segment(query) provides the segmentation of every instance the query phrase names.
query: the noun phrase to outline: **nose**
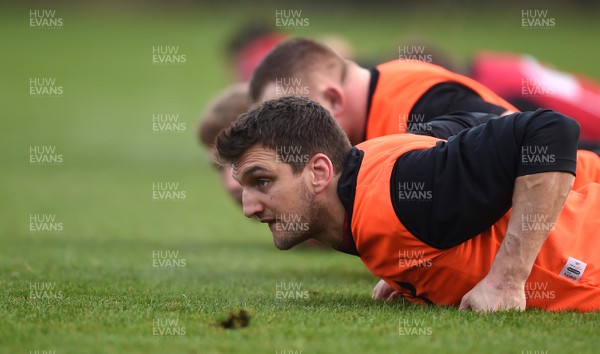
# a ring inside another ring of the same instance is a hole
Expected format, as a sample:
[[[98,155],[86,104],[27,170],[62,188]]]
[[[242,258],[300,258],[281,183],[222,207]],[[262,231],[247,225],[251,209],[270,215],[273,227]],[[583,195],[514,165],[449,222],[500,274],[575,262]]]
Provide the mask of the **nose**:
[[[234,179],[232,173],[232,168],[229,166],[227,166],[222,168],[221,175],[221,179],[224,186],[230,195],[241,205],[242,203],[242,188],[240,184]]]
[[[243,212],[246,217],[251,218],[259,215],[264,211],[264,207],[260,201],[250,192],[243,188],[242,193],[242,200]]]

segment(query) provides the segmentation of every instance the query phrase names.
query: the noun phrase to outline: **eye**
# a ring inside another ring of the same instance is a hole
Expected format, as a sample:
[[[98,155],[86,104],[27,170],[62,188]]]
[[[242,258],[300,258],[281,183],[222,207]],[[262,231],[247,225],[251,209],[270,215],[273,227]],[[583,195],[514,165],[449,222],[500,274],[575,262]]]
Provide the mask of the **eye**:
[[[268,187],[271,181],[268,179],[265,178],[261,178],[257,180],[257,186],[260,188],[264,188]]]

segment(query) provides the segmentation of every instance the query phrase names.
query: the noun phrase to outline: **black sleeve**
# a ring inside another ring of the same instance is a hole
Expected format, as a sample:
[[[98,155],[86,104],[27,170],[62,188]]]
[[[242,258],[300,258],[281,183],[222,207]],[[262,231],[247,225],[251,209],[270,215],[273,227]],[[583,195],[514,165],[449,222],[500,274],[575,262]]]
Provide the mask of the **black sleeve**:
[[[486,102],[473,90],[461,84],[455,83],[447,82],[438,84],[430,88],[417,102],[412,109],[409,117],[416,117],[418,120],[427,122],[435,118],[449,113],[458,111],[491,113],[499,115],[505,112],[505,108]]]
[[[538,110],[534,112],[517,113],[497,119],[492,119],[487,123],[462,132],[446,141],[438,141],[436,146],[428,149],[411,151],[401,156],[396,162],[390,182],[392,202],[397,216],[413,235],[433,247],[441,249],[450,248],[466,241],[487,229],[502,217],[510,209],[515,179],[520,176],[544,172],[561,171],[575,174],[577,145],[579,134],[579,125],[575,120],[549,110]]]
[[[600,155],[600,142],[593,141],[589,140],[580,140],[579,143],[579,149],[592,151],[598,155]]]
[[[493,118],[498,118],[498,115],[487,113],[457,112],[444,115],[423,123],[419,122],[408,122],[407,127],[407,133],[431,136],[442,139],[448,139],[449,137],[457,134],[463,130],[472,128],[486,123]]]

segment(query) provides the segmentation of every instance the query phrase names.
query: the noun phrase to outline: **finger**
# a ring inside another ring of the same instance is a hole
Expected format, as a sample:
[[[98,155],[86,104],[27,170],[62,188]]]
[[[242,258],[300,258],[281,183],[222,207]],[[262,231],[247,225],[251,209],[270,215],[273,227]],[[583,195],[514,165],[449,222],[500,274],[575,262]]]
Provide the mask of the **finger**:
[[[387,298],[388,302],[389,300],[393,300],[401,297],[401,292],[397,291],[393,291]]]
[[[377,287],[376,286],[373,290],[372,294],[372,298],[376,300],[380,300],[382,298],[381,294],[381,290]]]
[[[469,299],[465,297],[464,296],[459,307],[459,310],[467,310],[471,309],[471,307]]]
[[[380,296],[380,283],[378,282],[375,286],[372,291],[372,299],[378,300]]]

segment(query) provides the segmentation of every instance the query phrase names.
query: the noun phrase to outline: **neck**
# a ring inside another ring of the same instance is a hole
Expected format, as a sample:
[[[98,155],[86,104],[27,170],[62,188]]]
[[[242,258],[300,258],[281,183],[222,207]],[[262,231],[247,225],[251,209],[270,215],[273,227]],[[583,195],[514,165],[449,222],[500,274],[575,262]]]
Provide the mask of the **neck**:
[[[351,61],[346,61],[346,75],[343,86],[347,96],[348,111],[347,112],[349,120],[356,129],[348,135],[351,143],[355,145],[363,141],[366,131],[368,96],[369,86],[371,75],[368,69],[363,68]]]
[[[324,244],[334,247],[340,247],[343,243],[345,214],[345,210],[337,194],[337,187],[340,176],[337,176],[334,182],[329,185],[325,198],[326,199],[323,203],[325,215],[321,217],[323,229],[318,235],[313,237]]]

